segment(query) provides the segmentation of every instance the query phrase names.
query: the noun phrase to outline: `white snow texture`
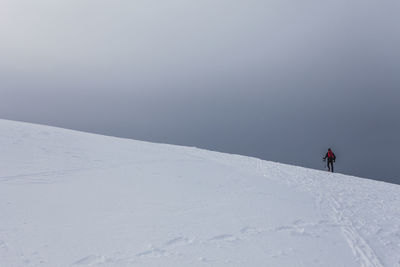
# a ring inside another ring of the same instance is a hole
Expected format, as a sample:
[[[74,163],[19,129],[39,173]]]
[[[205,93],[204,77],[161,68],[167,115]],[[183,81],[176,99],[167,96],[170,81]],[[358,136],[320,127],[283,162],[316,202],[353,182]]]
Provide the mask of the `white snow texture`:
[[[0,120],[0,267],[26,266],[73,267],[94,266],[333,266],[400,266],[400,186],[392,184],[265,161],[254,158],[213,152],[194,148],[150,143],[97,135],[32,124]]]

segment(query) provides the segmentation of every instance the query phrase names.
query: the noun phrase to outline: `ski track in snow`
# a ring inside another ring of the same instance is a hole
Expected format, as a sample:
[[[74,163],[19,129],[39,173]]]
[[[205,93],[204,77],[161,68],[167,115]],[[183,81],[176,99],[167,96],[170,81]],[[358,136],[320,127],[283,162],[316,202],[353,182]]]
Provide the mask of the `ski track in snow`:
[[[353,214],[348,215],[345,213],[351,213],[351,209],[346,206],[346,203],[341,201],[341,197],[337,196],[345,196],[350,199],[353,194],[353,188],[349,189],[346,185],[342,186],[338,184],[334,186],[329,185],[330,181],[325,179],[324,180],[320,180],[306,176],[299,176],[294,173],[286,175],[280,175],[277,181],[284,182],[290,186],[295,186],[314,195],[317,204],[321,209],[321,204],[325,201],[327,201],[334,224],[337,224],[340,228],[344,237],[361,267],[382,267],[384,266],[374,251],[362,235],[355,225],[360,225],[360,223],[353,221],[358,217]],[[270,167],[269,164],[261,160],[257,162],[257,169],[261,170],[264,176],[267,176],[265,172],[265,164]],[[324,195],[320,194],[325,191]]]
[[[335,220],[341,227],[342,232],[346,239],[349,245],[357,259],[363,267],[369,267],[367,266],[376,267],[381,267],[383,266],[374,251],[365,240],[359,232],[354,226],[350,218],[345,215],[343,211],[342,212],[343,207],[334,197],[330,196],[329,199],[331,207],[334,212],[333,216]]]

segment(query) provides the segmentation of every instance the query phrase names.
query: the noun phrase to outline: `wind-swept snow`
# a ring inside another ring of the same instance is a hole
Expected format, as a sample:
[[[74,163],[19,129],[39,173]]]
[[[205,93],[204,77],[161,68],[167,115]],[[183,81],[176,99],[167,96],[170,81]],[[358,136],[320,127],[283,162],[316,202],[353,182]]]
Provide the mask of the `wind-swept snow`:
[[[391,184],[264,161],[237,155],[231,155],[191,148],[149,143],[89,134],[50,127],[0,120],[0,266],[220,266],[400,266],[400,186]]]

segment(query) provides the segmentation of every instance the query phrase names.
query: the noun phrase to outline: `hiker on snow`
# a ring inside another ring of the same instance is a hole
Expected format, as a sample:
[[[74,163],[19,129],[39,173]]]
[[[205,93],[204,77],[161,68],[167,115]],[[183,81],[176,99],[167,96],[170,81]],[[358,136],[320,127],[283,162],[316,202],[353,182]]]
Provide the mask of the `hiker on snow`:
[[[329,147],[328,151],[323,159],[325,162],[327,158],[327,163],[328,171],[334,172],[333,163],[334,161],[335,163],[336,158],[335,154],[334,154],[330,148]]]

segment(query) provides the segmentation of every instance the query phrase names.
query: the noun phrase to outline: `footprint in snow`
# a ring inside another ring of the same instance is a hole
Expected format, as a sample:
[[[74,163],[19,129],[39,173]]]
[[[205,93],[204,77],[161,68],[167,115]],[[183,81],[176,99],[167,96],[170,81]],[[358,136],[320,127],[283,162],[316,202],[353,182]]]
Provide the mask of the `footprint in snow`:
[[[161,257],[161,256],[165,255],[166,251],[158,248],[152,248],[154,249],[147,250],[136,254],[137,257]]]
[[[245,227],[243,228],[239,231],[243,234],[260,233],[261,231],[255,228],[251,227]]]
[[[171,239],[164,243],[165,248],[166,247],[173,246],[177,246],[191,244],[193,241],[189,239],[182,237],[179,237]]]
[[[73,265],[81,265],[90,266],[107,263],[112,262],[112,259],[108,258],[104,256],[92,255],[90,255],[80,259],[72,264]]]
[[[221,234],[223,235],[218,235],[211,238],[210,241],[221,241],[219,240],[226,241],[234,241],[238,240],[238,238],[232,235],[228,234]]]

